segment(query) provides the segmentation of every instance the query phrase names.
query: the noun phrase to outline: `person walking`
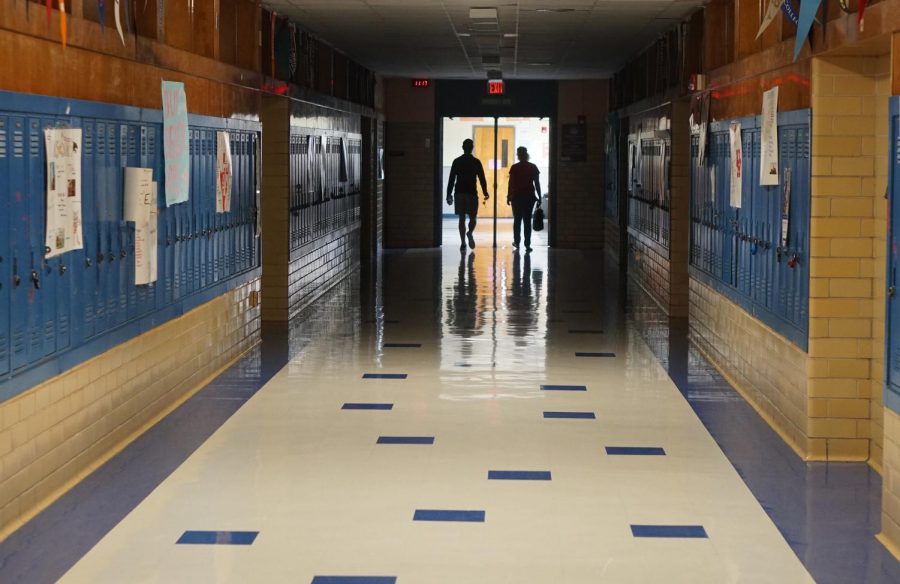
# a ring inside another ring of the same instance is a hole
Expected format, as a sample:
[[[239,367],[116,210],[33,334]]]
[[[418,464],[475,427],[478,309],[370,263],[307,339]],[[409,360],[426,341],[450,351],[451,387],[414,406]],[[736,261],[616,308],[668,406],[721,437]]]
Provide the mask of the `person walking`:
[[[476,180],[480,181],[485,203],[489,198],[487,184],[482,162],[472,155],[474,144],[473,140],[467,139],[461,144],[464,154],[453,160],[447,187],[447,203],[454,206],[455,212],[459,217],[459,231],[461,244],[460,249],[466,250],[466,238],[470,248],[475,249],[475,244],[473,233],[477,222],[478,202]],[[466,216],[469,216],[468,231],[466,227]],[[454,186],[456,194],[454,205]]]
[[[513,246],[518,250],[520,246],[520,228],[524,221],[524,240],[526,252],[531,252],[532,214],[535,203],[540,201],[541,191],[539,176],[540,172],[536,165],[529,162],[530,157],[526,147],[520,146],[517,150],[517,156],[519,161],[510,168],[508,189],[507,204],[512,206],[514,218],[514,241]]]

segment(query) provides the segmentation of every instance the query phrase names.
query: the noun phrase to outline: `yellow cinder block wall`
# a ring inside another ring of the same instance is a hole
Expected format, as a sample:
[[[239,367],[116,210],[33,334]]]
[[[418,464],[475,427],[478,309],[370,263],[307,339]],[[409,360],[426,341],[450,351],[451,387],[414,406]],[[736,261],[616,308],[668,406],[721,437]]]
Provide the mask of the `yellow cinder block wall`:
[[[812,196],[810,281],[809,406],[809,431],[815,457],[833,460],[869,460],[877,468],[881,467],[883,435],[882,378],[883,365],[886,216],[888,97],[890,90],[890,57],[837,57],[812,60]]]
[[[888,56],[814,58],[812,65],[811,95],[812,105],[811,167],[812,173],[809,264],[810,268],[809,351],[805,353],[715,291],[692,278],[691,283],[690,316],[692,340],[740,390],[754,406],[801,456],[809,460],[869,460],[874,467],[881,468],[884,430],[882,406],[885,278],[888,97],[890,90],[890,60]]]
[[[0,541],[51,502],[87,473],[96,468],[163,415],[189,396],[212,376],[259,342],[260,329],[259,280],[254,279],[164,324],[122,344],[21,394],[0,404]]]

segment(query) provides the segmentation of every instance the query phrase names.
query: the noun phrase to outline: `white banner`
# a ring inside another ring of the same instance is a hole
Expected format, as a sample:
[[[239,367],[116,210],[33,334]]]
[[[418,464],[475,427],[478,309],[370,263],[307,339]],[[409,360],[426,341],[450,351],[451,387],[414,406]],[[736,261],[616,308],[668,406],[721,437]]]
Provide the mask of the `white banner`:
[[[157,233],[157,219],[158,213],[157,204],[156,183],[152,181],[152,169],[140,168],[125,168],[125,221],[135,222],[135,285],[145,285],[157,281],[156,257]]]
[[[761,140],[760,181],[761,186],[775,186],[779,184],[779,151],[777,127],[777,108],[779,88],[777,86],[763,93]]]
[[[216,213],[225,213],[230,212],[231,208],[232,188],[233,184],[232,169],[232,163],[229,134],[221,130],[217,134],[217,171],[216,194]]]
[[[69,251],[83,248],[83,233],[81,199],[81,153],[82,129],[44,129],[47,171],[45,257],[49,258]]]
[[[730,160],[730,205],[735,208],[741,208],[742,204],[742,179],[743,173],[742,142],[741,123],[732,123],[729,128],[731,157]]]

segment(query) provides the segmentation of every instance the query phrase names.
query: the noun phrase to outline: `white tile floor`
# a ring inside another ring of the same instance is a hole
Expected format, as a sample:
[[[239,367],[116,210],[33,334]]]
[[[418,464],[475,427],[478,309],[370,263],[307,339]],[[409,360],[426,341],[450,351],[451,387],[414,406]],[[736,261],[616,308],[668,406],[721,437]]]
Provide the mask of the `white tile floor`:
[[[63,577],[63,582],[311,582],[315,575],[395,576],[399,583],[786,583],[813,581],[639,336],[623,327],[600,321],[599,313],[574,313],[591,304],[579,299],[549,308],[553,279],[564,277],[565,256],[550,264],[546,250],[539,248],[527,264],[502,248],[495,265],[490,249],[478,248],[471,263],[452,246],[443,253],[438,301],[420,300],[415,285],[388,316],[401,322],[350,336],[337,333],[320,336]],[[253,545],[175,545],[185,530],[259,531]],[[707,539],[635,539],[632,524],[704,526]],[[413,522],[416,509],[485,510],[484,523]],[[488,481],[488,470],[551,471],[552,481]],[[609,456],[605,446],[660,446],[666,456]],[[381,436],[435,436],[434,445],[375,445]],[[543,411],[595,412],[596,420],[543,419]],[[392,411],[342,411],[345,402],[393,403]],[[365,372],[409,373],[406,380],[363,380]],[[540,391],[543,383],[587,385],[588,391]],[[577,358],[575,351],[612,351],[616,358]],[[422,348],[384,349],[380,342],[422,343]],[[570,328],[602,329],[603,335],[569,334]]]

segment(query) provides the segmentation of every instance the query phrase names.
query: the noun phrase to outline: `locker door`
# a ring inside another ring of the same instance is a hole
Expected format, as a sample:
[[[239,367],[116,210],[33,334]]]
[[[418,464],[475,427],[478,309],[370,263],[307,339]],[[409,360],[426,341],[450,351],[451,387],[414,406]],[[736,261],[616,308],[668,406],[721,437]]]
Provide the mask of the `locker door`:
[[[82,156],[82,199],[84,246],[83,260],[70,266],[71,271],[80,274],[78,281],[81,288],[80,304],[82,313],[80,338],[87,339],[95,335],[95,310],[97,302],[97,276],[98,228],[96,213],[96,193],[97,145],[96,122],[92,119],[86,119],[82,121],[83,131]]]
[[[885,403],[890,405],[896,412],[900,391],[900,305],[896,291],[898,284],[897,274],[900,261],[900,235],[897,228],[900,223],[900,98],[895,96],[890,99],[890,118],[889,201],[888,279],[886,336],[886,388]]]
[[[10,301],[11,347],[11,367],[14,371],[27,365],[29,361],[29,337],[28,333],[29,305],[29,269],[30,248],[28,240],[28,223],[29,217],[26,199],[28,194],[26,189],[25,138],[26,118],[18,116],[10,116],[8,142],[10,146],[9,171],[10,188],[8,201],[10,213],[10,249],[12,277],[12,292]]]
[[[126,320],[130,321],[138,316],[139,294],[139,287],[134,285],[136,268],[134,249],[136,229],[129,223],[124,220],[124,167],[141,167],[140,150],[140,128],[135,125],[123,125],[122,130],[127,138],[127,148],[123,156],[123,167],[121,171],[123,183],[121,203],[122,207],[121,220],[121,236],[123,256],[120,268],[123,279],[123,295],[126,301]]]
[[[43,128],[55,125],[55,120],[34,116],[27,119],[26,154],[26,183],[27,196],[26,207],[28,214],[28,240],[29,246],[27,287],[29,291],[29,362],[34,362],[55,352],[55,311],[56,293],[55,280],[49,277],[50,263],[58,262],[58,258],[50,261],[44,261],[45,243],[45,215],[46,211],[45,198],[45,168]]]
[[[110,212],[110,231],[112,239],[112,271],[114,275],[110,300],[115,307],[115,325],[125,324],[128,318],[128,291],[133,281],[133,274],[129,274],[127,253],[128,245],[128,230],[123,211],[124,202],[122,194],[124,193],[124,168],[128,165],[129,149],[128,125],[119,123],[116,127],[116,134],[114,138],[117,148],[110,170],[111,179],[109,183],[112,187],[105,195],[108,199],[108,208]]]
[[[9,209],[10,199],[10,169],[9,160],[11,153],[11,148],[8,142],[9,134],[9,117],[0,113],[0,377],[7,375],[10,368],[10,328],[9,315],[12,276],[10,246],[10,222],[11,214]]]

